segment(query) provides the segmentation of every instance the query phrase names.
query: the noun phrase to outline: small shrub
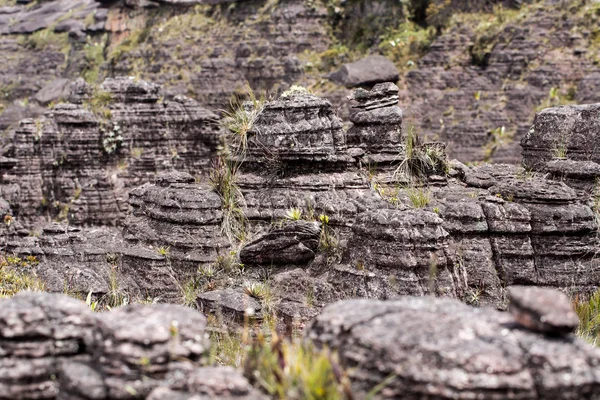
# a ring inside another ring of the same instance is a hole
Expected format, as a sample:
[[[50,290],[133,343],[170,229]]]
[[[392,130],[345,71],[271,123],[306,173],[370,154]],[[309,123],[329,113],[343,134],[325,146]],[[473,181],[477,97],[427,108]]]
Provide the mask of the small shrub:
[[[577,297],[574,301],[574,308],[579,317],[580,323],[576,333],[579,336],[596,346],[600,346],[600,289],[593,293],[588,300],[584,301]]]
[[[288,220],[297,221],[301,219],[302,217],[302,210],[298,208],[290,208],[286,213],[286,217]]]
[[[121,129],[119,125],[115,123],[111,129],[105,129],[101,127],[101,129],[103,132],[103,136],[102,143],[104,151],[108,154],[111,154],[117,151],[118,148],[120,148],[123,141],[123,137],[121,134]]]
[[[263,335],[259,335],[256,341],[251,347],[245,359],[244,368],[246,377],[259,386],[274,398],[295,400],[306,399],[314,399],[333,400],[351,398],[349,380],[339,363],[336,356],[329,349],[318,350],[313,345],[296,340],[292,341],[281,340],[275,333],[269,343]]]
[[[431,201],[431,191],[427,190],[422,187],[406,187],[405,190],[408,196],[409,200],[411,204],[414,208],[423,208],[427,206]]]
[[[250,100],[246,101],[242,101],[236,97],[231,103],[229,111],[224,111],[224,117],[222,121],[223,127],[227,129],[230,133],[227,138],[227,143],[235,155],[244,155],[247,149],[248,143],[248,134],[264,108],[265,98],[258,98],[247,83],[244,94]]]

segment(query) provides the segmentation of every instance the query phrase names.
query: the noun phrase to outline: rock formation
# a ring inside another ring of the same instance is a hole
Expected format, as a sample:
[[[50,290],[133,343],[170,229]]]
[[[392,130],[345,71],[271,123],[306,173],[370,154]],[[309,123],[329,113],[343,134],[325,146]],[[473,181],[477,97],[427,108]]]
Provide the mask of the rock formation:
[[[593,258],[598,248],[597,223],[590,199],[563,182],[506,164],[468,167],[456,161],[448,163],[440,143],[419,143],[403,132],[393,84],[378,84],[371,92],[359,88],[353,97],[355,104],[354,125],[346,134],[328,102],[302,90],[292,90],[277,101],[268,101],[258,112],[243,152],[233,154],[235,167],[223,159],[208,166],[208,158],[187,163],[202,173],[197,180],[188,172],[163,172],[154,180],[129,191],[129,214],[122,220],[123,230],[47,227],[39,237],[25,237],[18,218],[6,231],[8,249],[21,256],[34,255],[41,261],[34,268],[52,291],[70,290],[85,295],[91,291],[100,298],[110,292],[115,275],[124,290],[133,297],[180,301],[186,284],[202,288],[198,304],[208,311],[224,306],[239,318],[248,306],[260,312],[260,302],[246,296],[244,287],[268,278],[278,289],[278,308],[287,320],[307,319],[332,300],[358,296],[385,300],[400,295],[436,294],[461,299],[472,304],[505,307],[505,287],[512,285],[538,285],[586,295],[594,291],[600,281],[600,271]],[[130,93],[115,91],[115,99],[144,98],[146,90],[132,89]],[[399,180],[399,166],[404,166],[403,174],[420,173],[408,181]],[[303,283],[291,293],[288,289],[292,280]],[[208,133],[215,135],[211,122]]]
[[[105,313],[93,313],[83,302],[59,294],[23,293],[12,298],[0,300],[0,399],[75,399],[84,400],[166,398],[161,395],[185,398],[200,395],[210,398],[263,399],[239,373],[229,368],[204,367],[209,348],[209,342],[204,331],[206,320],[198,311],[175,305],[130,305]]]
[[[430,297],[401,297],[394,300],[348,300],[330,305],[313,321],[305,335],[319,346],[326,345],[338,351],[343,367],[348,367],[353,390],[360,397],[382,382],[386,383],[378,394],[379,398],[467,398],[500,399],[510,397],[528,399],[596,399],[600,384],[600,351],[572,336],[572,308],[555,306],[555,300],[564,301],[562,294],[552,290],[521,287],[510,287],[512,315],[485,308],[472,308],[456,300]],[[12,298],[0,300],[0,399],[75,399],[86,400],[131,399],[261,399],[268,398],[252,387],[240,373],[231,368],[206,366],[210,344],[205,333],[206,319],[199,312],[178,305],[130,305],[102,313],[93,313],[83,302],[61,294],[21,293]],[[544,324],[543,332],[539,334],[539,321]]]
[[[151,179],[158,172],[175,168],[195,173],[206,168],[218,142],[219,129],[216,124],[216,115],[200,107],[195,101],[182,97],[166,102],[160,101],[159,86],[129,78],[107,79],[96,91],[80,79],[71,86],[70,103],[58,104],[43,117],[35,120],[27,119],[20,122],[5,154],[16,160],[14,167],[4,173],[0,185],[2,196],[12,204],[13,212],[24,223],[35,226],[36,219],[45,214],[79,225],[120,225],[128,210],[127,195],[129,190]]]
[[[401,103],[412,123],[429,137],[449,144],[449,154],[463,162],[486,160],[514,163],[520,162],[519,142],[526,134],[536,108],[557,104],[598,102],[597,46],[594,31],[598,21],[596,2],[557,2],[553,0],[513,1],[431,0],[429,9],[418,1],[311,1],[289,0],[274,2],[262,0],[226,1],[133,0],[111,3],[88,0],[54,0],[41,3],[7,0],[0,3],[0,49],[5,56],[0,62],[0,131],[23,119],[42,114],[46,105],[64,99],[65,80],[80,76],[95,84],[105,78],[131,74],[164,85],[167,99],[183,94],[214,110],[226,108],[232,96],[238,96],[246,80],[254,89],[280,93],[295,83],[311,87],[320,95],[327,97],[345,118],[347,89],[325,79],[335,71],[355,71],[354,84],[374,83],[400,76]],[[393,64],[378,73],[359,59],[378,57],[378,64]]]
[[[360,398],[378,384],[382,385],[377,398],[430,399],[502,399],[511,398],[534,399],[597,399],[600,388],[600,352],[583,341],[570,335],[558,336],[556,332],[541,334],[524,328],[509,314],[485,308],[472,308],[456,300],[425,297],[406,297],[394,300],[350,300],[336,303],[325,308],[312,324],[306,334],[312,341],[337,350],[344,366],[349,368],[353,389]],[[547,313],[554,313],[552,299],[560,294],[550,290],[542,296],[545,303],[536,303],[537,308],[545,308]],[[532,304],[538,300],[535,295],[527,300]],[[523,293],[524,297],[534,293]]]

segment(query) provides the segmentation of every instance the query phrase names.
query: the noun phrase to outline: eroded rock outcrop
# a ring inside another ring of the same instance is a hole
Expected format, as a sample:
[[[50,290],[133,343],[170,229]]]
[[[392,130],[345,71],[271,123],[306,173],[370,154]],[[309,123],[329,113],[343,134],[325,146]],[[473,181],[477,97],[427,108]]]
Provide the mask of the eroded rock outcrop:
[[[473,304],[505,307],[505,287],[511,285],[535,285],[560,288],[584,294],[592,292],[600,281],[600,271],[594,261],[598,246],[596,217],[587,199],[567,184],[508,165],[465,166],[458,162],[448,163],[444,171],[428,170],[409,186],[398,185],[395,167],[408,156],[393,84],[381,84],[370,91],[358,90],[354,96],[358,114],[372,115],[365,119],[353,117],[356,123],[346,135],[330,103],[302,90],[289,91],[281,100],[267,102],[257,115],[248,137],[247,146],[228,185],[236,199],[222,197],[214,178],[228,167],[222,160],[208,167],[205,160],[197,160],[198,168],[211,168],[211,178],[196,179],[188,172],[163,172],[154,181],[129,191],[130,213],[124,221],[123,237],[113,229],[84,229],[49,226],[39,238],[16,236],[17,225],[9,228],[9,248],[17,254],[34,255],[41,261],[35,268],[51,290],[60,291],[65,287],[84,295],[90,291],[100,296],[110,291],[111,276],[118,276],[122,289],[140,298],[151,297],[179,301],[186,281],[208,293],[197,301],[205,310],[217,310],[226,298],[237,299],[230,312],[240,318],[248,306],[259,311],[260,302],[244,293],[244,286],[268,278],[283,288],[296,278],[301,284],[294,293],[279,290],[278,303],[286,319],[313,317],[320,307],[336,299],[359,296],[383,299],[409,294],[418,295],[430,293],[459,298]],[[157,88],[143,84],[128,91],[112,89],[116,99],[143,99]],[[247,241],[239,247],[230,232],[233,223],[241,223]],[[423,147],[410,157],[424,157],[438,147]],[[371,125],[374,114],[386,117]],[[240,216],[230,207],[236,207],[244,213]]]
[[[160,398],[161,392],[188,398],[198,394],[210,398],[231,398],[258,399],[263,397],[253,389],[242,375],[232,369],[205,366],[209,348],[209,342],[205,333],[206,319],[197,311],[177,305],[130,305],[104,313],[93,313],[85,303],[63,295],[43,293],[21,293],[12,298],[0,300],[0,399],[65,399],[91,400]]]
[[[485,308],[472,308],[456,300],[427,297],[405,297],[400,299],[384,301],[368,300],[351,300],[336,303],[325,308],[312,324],[306,335],[315,342],[337,350],[344,366],[349,367],[353,388],[359,395],[368,393],[373,387],[385,381],[385,386],[378,393],[378,398],[429,399],[502,399],[511,398],[534,399],[597,399],[600,388],[600,351],[574,336],[554,336],[541,334],[525,329],[509,314]]]
[[[129,189],[151,180],[157,172],[178,169],[195,174],[206,168],[217,145],[219,132],[216,115],[202,108],[193,100],[182,97],[166,102],[160,101],[160,86],[129,78],[107,79],[95,90],[80,79],[71,86],[70,103],[58,104],[43,117],[35,120],[27,119],[22,121],[14,132],[14,136],[5,154],[18,160],[13,168],[4,173],[0,184],[2,196],[12,204],[13,212],[24,223],[35,226],[45,214],[79,225],[120,225],[128,210],[127,198]]]

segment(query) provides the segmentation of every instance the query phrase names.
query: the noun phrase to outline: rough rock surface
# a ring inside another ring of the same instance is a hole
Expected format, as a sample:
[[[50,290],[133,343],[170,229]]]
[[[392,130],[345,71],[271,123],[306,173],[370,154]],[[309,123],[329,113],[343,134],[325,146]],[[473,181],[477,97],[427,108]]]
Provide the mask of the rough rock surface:
[[[392,59],[401,76],[401,102],[407,114],[416,117],[411,123],[433,139],[448,143],[451,156],[466,161],[489,159],[513,163],[520,162],[518,142],[525,136],[536,108],[549,104],[598,102],[597,46],[594,30],[598,22],[597,4],[593,2],[521,1],[432,1],[429,10],[420,9],[414,16],[406,16],[406,3],[383,0],[374,1],[330,2],[291,0],[272,2],[261,0],[230,1],[153,1],[97,2],[89,0],[58,0],[28,3],[6,0],[0,4],[0,49],[5,56],[0,62],[0,130],[45,111],[36,95],[55,80],[81,76],[96,83],[106,76],[133,75],[165,85],[165,96],[187,95],[213,110],[225,108],[231,97],[239,94],[246,80],[255,89],[279,93],[295,83],[309,86],[329,99],[346,116],[345,98],[349,90],[323,79],[344,65],[374,53],[383,53]],[[407,25],[407,19],[430,25],[428,30]],[[499,2],[507,7],[493,9]],[[498,137],[503,125],[505,134]]]
[[[13,298],[0,300],[0,399],[12,400],[29,399],[64,399],[93,400],[158,398],[159,393],[171,393],[185,399],[200,394],[206,399],[229,398],[258,399],[263,397],[254,391],[245,378],[231,368],[204,367],[208,350],[209,342],[205,333],[206,319],[197,311],[177,305],[129,305],[104,313],[94,313],[81,301],[59,294],[37,293],[20,293]]]
[[[598,250],[597,223],[590,199],[565,183],[509,165],[466,166],[457,161],[450,163],[448,176],[430,175],[424,187],[398,187],[392,171],[398,161],[391,159],[396,139],[402,155],[403,138],[399,135],[378,147],[375,138],[401,132],[400,110],[394,103],[393,84],[382,84],[367,92],[359,89],[354,96],[360,111],[374,111],[394,117],[370,132],[368,124],[356,125],[345,136],[329,102],[303,92],[286,95],[280,100],[268,102],[256,119],[244,158],[235,179],[249,239],[240,249],[225,233],[231,217],[224,200],[204,177],[197,180],[188,172],[163,172],[152,182],[129,191],[130,214],[124,219],[123,237],[115,230],[48,227],[40,237],[27,237],[17,221],[8,228],[7,248],[19,255],[34,255],[41,261],[35,268],[54,292],[66,287],[84,295],[91,290],[99,295],[108,293],[111,274],[118,276],[124,290],[136,297],[150,296],[179,302],[181,284],[199,278],[204,292],[220,293],[227,286],[234,298],[244,298],[244,284],[276,277],[301,268],[299,292],[287,297],[283,292],[279,310],[283,315],[307,318],[332,299],[362,296],[383,299],[409,294],[436,294],[463,299],[472,304],[505,307],[505,287],[513,285],[534,285],[560,288],[583,294],[592,293],[600,281],[600,269],[593,259]],[[143,98],[151,86],[144,89],[115,92],[115,98]],[[314,295],[314,287],[324,286],[322,299]],[[289,214],[295,209],[301,221],[290,221]],[[268,155],[259,141],[274,148]],[[367,156],[373,162],[367,169],[364,163]],[[580,175],[583,183],[594,174]],[[281,168],[274,172],[273,161]],[[221,163],[210,168],[224,168]]]
[[[547,336],[521,328],[511,315],[486,308],[472,308],[456,300],[427,297],[405,297],[395,300],[350,300],[336,303],[325,308],[311,325],[305,336],[317,343],[337,350],[344,366],[348,367],[355,392],[365,394],[378,384],[386,382],[377,398],[430,399],[575,399],[597,399],[600,388],[600,351],[574,336],[560,337]]]
[[[545,288],[533,287],[513,286],[508,289],[510,310],[517,322],[531,330],[552,334],[568,334],[573,332],[579,326],[579,319],[573,308],[571,301],[565,294],[559,293],[555,290]]]
[[[152,180],[156,172],[180,169],[195,174],[206,168],[217,145],[219,132],[216,122],[217,115],[202,108],[193,100],[182,97],[166,102],[160,101],[159,86],[130,78],[108,79],[95,91],[81,80],[74,82],[71,88],[70,103],[57,104],[46,116],[36,120],[28,119],[21,121],[4,155],[17,159],[16,165],[3,173],[0,185],[1,196],[11,202],[15,216],[35,227],[44,213],[78,225],[120,225],[128,210],[127,198],[129,189]]]
[[[340,70],[330,75],[329,79],[334,82],[349,88],[372,85],[384,82],[396,82],[399,78],[399,73],[393,62],[383,56],[376,55],[366,57],[355,62],[343,65]]]

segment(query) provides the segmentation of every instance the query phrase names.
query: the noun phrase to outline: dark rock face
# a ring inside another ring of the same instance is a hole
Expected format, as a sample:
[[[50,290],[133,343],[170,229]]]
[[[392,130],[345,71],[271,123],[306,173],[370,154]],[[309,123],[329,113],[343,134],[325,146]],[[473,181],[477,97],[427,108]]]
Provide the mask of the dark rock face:
[[[314,259],[318,248],[321,229],[320,225],[316,222],[294,221],[274,230],[250,243],[246,244],[240,253],[240,259],[244,264],[263,265],[299,265],[306,264]]]
[[[572,336],[557,338],[522,329],[511,315],[486,308],[473,308],[455,300],[426,297],[407,297],[396,300],[385,301],[367,300],[352,300],[336,303],[325,308],[312,324],[306,335],[315,342],[337,350],[344,365],[350,367],[353,389],[360,393],[366,393],[385,380],[387,384],[378,394],[378,398],[429,399],[502,399],[511,398],[534,399],[597,399],[600,388],[600,351]]]
[[[514,286],[509,288],[510,310],[517,322],[531,330],[545,333],[568,334],[573,332],[579,324],[578,315],[574,312],[571,300],[564,294],[548,288]]]
[[[58,384],[52,377],[57,374],[61,361],[72,359],[88,359],[89,355],[84,352],[97,321],[84,303],[64,296],[48,294],[21,294],[12,299],[4,299],[0,301],[0,399],[29,399],[33,398],[52,399],[56,397],[59,391]]]
[[[229,368],[203,367],[208,351],[209,342],[204,333],[206,318],[190,308],[174,305],[130,305],[105,313],[95,314],[82,302],[63,295],[43,293],[22,293],[13,298],[0,300],[0,399],[63,399],[94,400],[162,398],[159,393],[167,393],[184,398],[201,395],[208,399],[227,398],[262,399],[239,373]]]
[[[168,102],[160,102],[159,86],[127,78],[107,79],[95,93],[82,80],[74,83],[71,90],[70,103],[57,105],[43,118],[36,120],[22,120],[15,132],[7,154],[19,160],[13,169],[4,173],[0,187],[3,197],[13,204],[13,212],[24,222],[35,225],[41,215],[46,213],[78,225],[120,225],[128,209],[127,198],[129,189],[148,181],[158,172],[176,168],[196,174],[207,166],[210,156],[216,148],[219,130],[216,124],[216,115],[203,109],[193,100],[181,97]]]
[[[315,170],[321,165],[334,165],[347,162],[345,155],[345,141],[341,119],[336,115],[329,101],[318,97],[308,92],[285,94],[277,101],[270,101],[265,104],[248,134],[248,147],[243,159],[245,168],[259,169],[263,168],[282,173],[291,168],[295,171],[307,166]]]
[[[212,274],[228,272],[220,287],[209,286],[210,298],[198,300],[208,309],[217,309],[225,286],[231,298],[244,299],[243,283],[269,277],[285,286],[292,275],[302,282],[297,292],[289,295],[281,290],[280,312],[287,318],[313,316],[319,308],[335,299],[359,296],[384,299],[405,295],[436,294],[465,300],[472,304],[505,307],[505,287],[513,285],[534,285],[560,288],[584,294],[594,291],[600,281],[600,270],[594,258],[598,248],[597,223],[587,197],[564,183],[508,165],[486,165],[470,168],[456,161],[449,164],[449,176],[430,175],[426,186],[398,187],[393,172],[404,145],[401,133],[401,112],[395,103],[395,85],[382,83],[370,91],[358,90],[353,97],[359,113],[375,112],[386,117],[385,123],[371,124],[372,116],[357,124],[345,135],[330,103],[303,91],[288,93],[280,100],[268,102],[256,119],[234,183],[240,195],[249,241],[238,248],[226,233],[230,217],[222,199],[204,178],[195,179],[189,172],[164,171],[153,181],[129,191],[130,214],[124,220],[123,236],[113,229],[84,229],[49,227],[38,237],[26,237],[18,222],[8,228],[7,247],[16,254],[37,256],[40,262],[35,269],[53,291],[61,291],[66,287],[78,293],[108,293],[111,275],[117,275],[126,292],[180,302],[179,284],[195,278],[206,269]],[[157,87],[144,83],[130,88],[108,82],[117,99],[133,99],[152,106]],[[590,173],[578,175],[582,183],[595,176],[593,165],[587,165]],[[315,297],[315,287],[322,287],[323,298]],[[290,221],[289,214],[295,210],[298,221]],[[86,94],[85,84],[73,92]],[[274,159],[280,167],[276,173],[271,166]],[[231,310],[239,316],[245,305]],[[199,168],[207,168],[205,160],[197,161]],[[364,165],[367,159],[372,162],[368,171]],[[270,145],[274,152],[265,154]],[[5,162],[9,169],[15,162]]]
[[[353,124],[347,133],[347,139],[348,153],[359,159],[364,165],[375,164],[380,166],[397,161],[400,146],[402,142],[402,112],[398,106],[398,88],[395,84],[388,82],[375,85],[372,90],[357,89],[350,98],[354,102],[350,116],[350,120]]]
[[[523,154],[523,162],[527,167],[537,170],[542,169],[546,163],[550,162],[554,159],[567,157],[571,162],[571,168],[574,168],[573,161],[579,161],[584,174],[590,168],[585,162],[596,162],[600,161],[597,148],[598,136],[600,129],[600,104],[590,104],[588,105],[567,106],[548,108],[537,113],[533,123],[528,133],[522,140]]]
[[[377,55],[373,55],[364,58],[353,63],[346,64],[338,71],[330,75],[329,79],[334,82],[349,88],[371,85],[384,82],[396,82],[399,78],[399,73],[393,62],[383,56]]]

